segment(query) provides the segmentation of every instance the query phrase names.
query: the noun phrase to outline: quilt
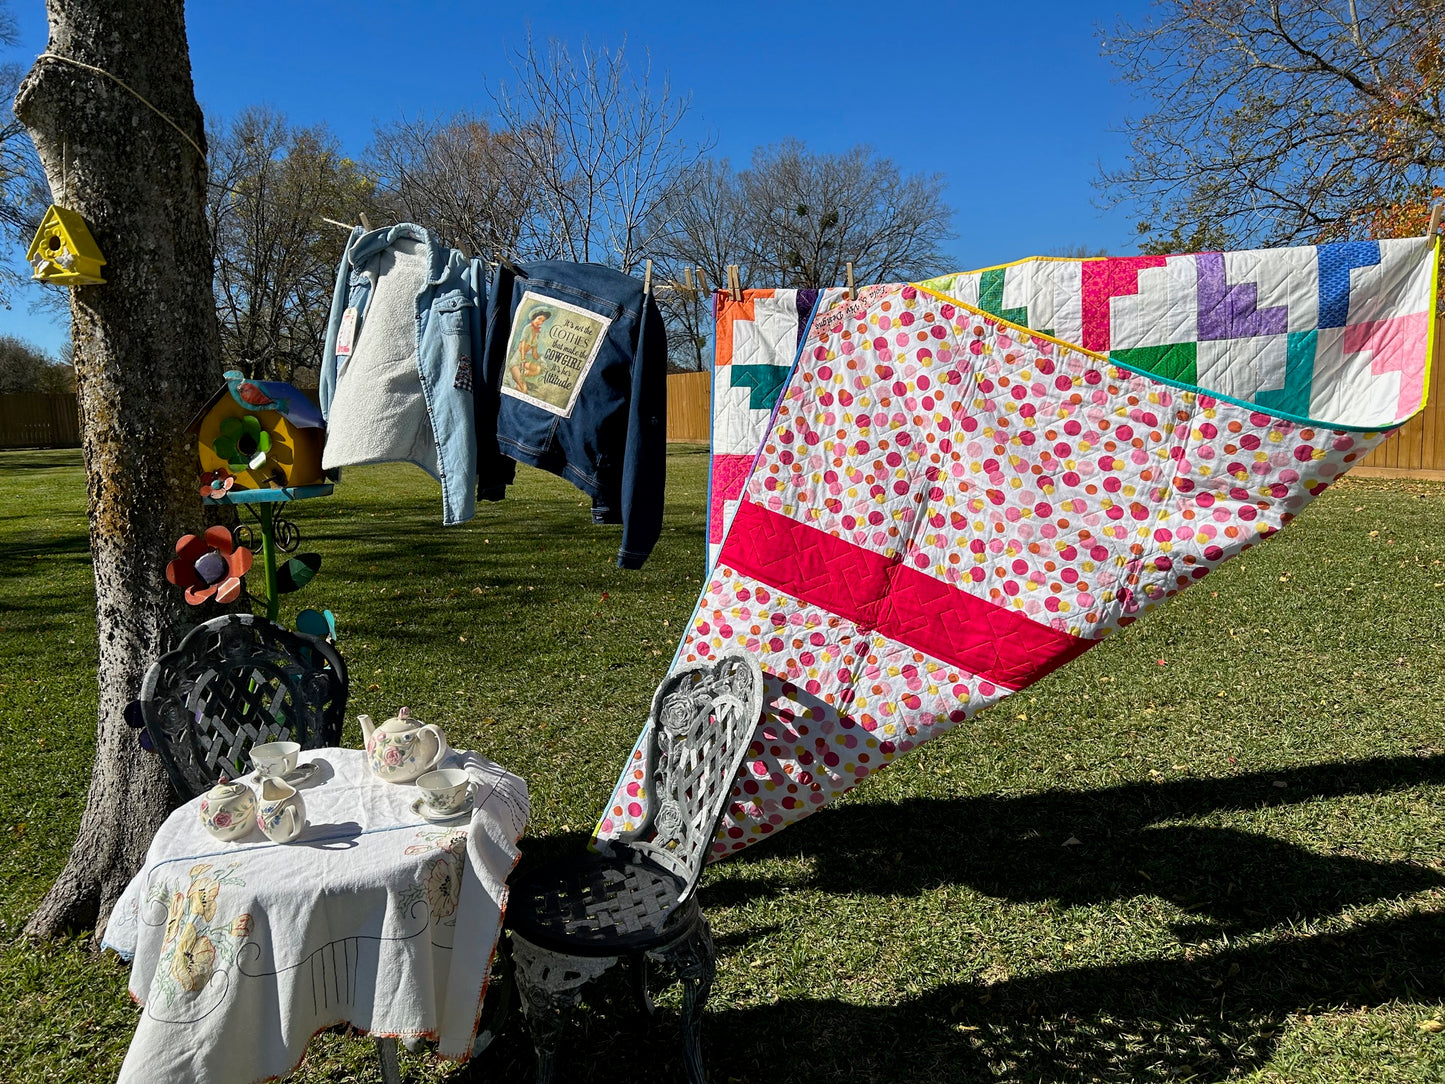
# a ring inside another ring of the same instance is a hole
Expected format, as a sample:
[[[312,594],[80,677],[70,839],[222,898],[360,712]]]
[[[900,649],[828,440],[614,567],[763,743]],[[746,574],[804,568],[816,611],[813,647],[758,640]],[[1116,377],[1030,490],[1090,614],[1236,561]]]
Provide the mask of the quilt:
[[[845,294],[844,289],[760,289],[743,291],[742,300],[735,300],[727,290],[714,293],[715,322],[707,540],[707,560],[710,568],[720,548],[728,521],[734,512],[804,334],[814,313],[824,311]]]
[[[765,707],[712,850],[713,859],[740,850],[820,808],[892,760],[1069,661],[1204,577],[1222,562],[1273,535],[1424,403],[1439,252],[1419,239],[1265,252],[1086,261],[1027,261],[1013,283],[977,272],[919,284],[876,287],[814,319],[677,654],[680,662],[704,660],[733,645],[758,654],[766,679]],[[639,826],[647,806],[640,738],[599,818],[596,835],[603,840]]]

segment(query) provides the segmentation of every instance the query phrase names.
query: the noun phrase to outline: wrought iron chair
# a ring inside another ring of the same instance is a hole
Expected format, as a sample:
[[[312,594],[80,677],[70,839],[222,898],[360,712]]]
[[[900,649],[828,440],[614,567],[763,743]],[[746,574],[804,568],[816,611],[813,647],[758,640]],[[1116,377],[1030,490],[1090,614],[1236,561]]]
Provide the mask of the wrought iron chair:
[[[506,920],[511,937],[514,974],[536,1050],[538,1084],[552,1081],[561,1032],[585,985],[625,957],[631,967],[634,994],[645,1012],[652,1012],[645,969],[650,959],[673,971],[683,984],[683,1034],[686,1071],[694,1084],[705,1081],[700,1045],[701,1013],[715,975],[715,953],[707,922],[693,894],[762,708],[763,678],[755,657],[734,651],[712,663],[681,666],[656,689],[645,734],[645,816],[638,828],[622,839],[616,851],[555,861],[519,875],[510,892]]]
[[[234,778],[247,770],[246,753],[252,745],[275,740],[295,740],[305,749],[339,744],[348,690],[346,666],[337,650],[325,640],[290,631],[263,618],[247,614],[231,614],[202,623],[187,634],[176,649],[161,656],[145,674],[139,698],[140,711],[152,745],[164,763],[176,793],[185,801],[209,789],[223,772]]]

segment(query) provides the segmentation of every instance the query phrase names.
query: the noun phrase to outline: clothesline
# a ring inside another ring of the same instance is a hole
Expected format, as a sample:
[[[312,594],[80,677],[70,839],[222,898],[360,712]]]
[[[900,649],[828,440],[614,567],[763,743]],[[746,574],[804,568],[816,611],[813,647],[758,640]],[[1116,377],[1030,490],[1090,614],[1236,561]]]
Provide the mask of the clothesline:
[[[684,280],[681,284],[674,281],[654,286],[652,282],[652,259],[646,259],[644,267],[644,294],[659,291],[675,291],[693,296],[705,291],[705,280],[702,268],[684,268]],[[497,254],[495,258],[487,259],[488,266],[495,268],[500,265],[520,279],[527,279],[527,275],[518,265],[502,254]],[[355,225],[321,215],[320,222],[351,232]],[[362,228],[369,231],[372,227],[366,214],[360,215]],[[849,269],[851,286],[851,263]]]

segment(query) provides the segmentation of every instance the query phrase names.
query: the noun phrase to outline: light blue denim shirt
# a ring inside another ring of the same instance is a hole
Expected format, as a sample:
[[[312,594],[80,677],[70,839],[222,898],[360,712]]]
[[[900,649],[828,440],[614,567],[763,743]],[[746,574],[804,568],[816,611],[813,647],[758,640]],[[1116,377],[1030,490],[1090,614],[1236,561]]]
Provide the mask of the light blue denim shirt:
[[[336,355],[344,313],[353,309],[352,343],[361,335],[372,290],[372,277],[365,272],[368,264],[401,239],[412,239],[426,245],[427,276],[415,302],[415,351],[423,395],[436,443],[436,470],[428,462],[419,464],[435,474],[442,488],[444,526],[464,522],[474,516],[476,480],[476,361],[483,338],[482,317],[487,292],[477,266],[461,253],[446,246],[421,226],[404,223],[368,232],[354,228],[338,269],[320,374],[320,405],[328,418],[339,380],[346,380],[349,357]]]

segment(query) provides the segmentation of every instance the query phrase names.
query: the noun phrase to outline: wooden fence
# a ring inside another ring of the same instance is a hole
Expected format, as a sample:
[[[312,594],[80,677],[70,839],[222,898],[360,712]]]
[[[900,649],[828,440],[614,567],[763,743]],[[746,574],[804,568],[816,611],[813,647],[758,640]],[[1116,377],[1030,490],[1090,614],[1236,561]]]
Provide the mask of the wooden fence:
[[[1441,340],[1445,333],[1445,318],[1436,322],[1435,337],[1435,354],[1431,368],[1425,408],[1383,442],[1351,473],[1358,477],[1407,477],[1445,480],[1445,356],[1441,350]]]
[[[667,440],[708,444],[710,437],[710,372],[670,373],[667,378]]]
[[[0,394],[0,448],[31,447],[80,447],[80,431],[76,397],[73,393],[63,394]]]
[[[1365,477],[1411,477],[1445,480],[1445,358],[1438,357],[1432,367],[1426,409],[1388,438],[1352,474]],[[74,394],[0,394],[0,448],[31,447],[78,447],[80,443],[78,414]],[[708,443],[710,427],[710,373],[673,373],[667,377],[669,441]],[[1437,343],[1445,338],[1445,325],[1437,331]]]

